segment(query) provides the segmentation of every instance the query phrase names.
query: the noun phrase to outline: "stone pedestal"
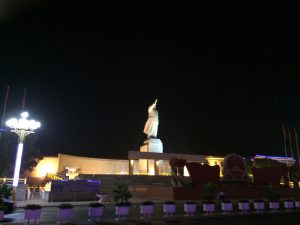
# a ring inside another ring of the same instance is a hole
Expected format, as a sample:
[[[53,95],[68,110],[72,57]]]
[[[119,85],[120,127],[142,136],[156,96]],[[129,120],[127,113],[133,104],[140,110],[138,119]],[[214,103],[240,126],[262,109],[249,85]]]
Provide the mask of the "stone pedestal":
[[[15,200],[18,201],[22,201],[27,200],[27,185],[25,184],[20,184],[16,187],[15,192]]]
[[[142,159],[140,160],[139,161],[139,173],[141,174],[145,173],[146,174],[154,175],[158,175],[159,171],[159,167],[161,167],[163,162],[160,159],[159,161],[153,160]],[[151,138],[144,141],[144,145],[141,146],[140,149],[141,152],[150,152],[163,153],[163,146],[161,141],[162,140],[158,139]]]
[[[150,139],[148,139],[144,141],[144,145],[141,146],[140,149],[141,152],[152,152],[163,153],[163,147],[162,143],[160,139],[156,139],[152,138]]]

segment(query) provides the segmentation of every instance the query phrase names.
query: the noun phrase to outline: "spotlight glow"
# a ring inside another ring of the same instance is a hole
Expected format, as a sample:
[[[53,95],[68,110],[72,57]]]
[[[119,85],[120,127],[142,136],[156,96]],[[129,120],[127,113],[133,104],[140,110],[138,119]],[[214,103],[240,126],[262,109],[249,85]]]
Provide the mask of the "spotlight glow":
[[[23,151],[23,143],[19,143],[17,153],[15,168],[14,173],[13,185],[14,187],[18,186],[19,176],[20,168],[21,164],[21,160]]]
[[[27,113],[29,112],[22,112],[21,114],[21,118],[18,119],[14,118],[9,119],[6,123],[7,126],[11,128],[11,132],[13,132],[17,134],[19,138],[19,143],[18,147],[14,173],[13,187],[17,187],[18,185],[20,168],[21,164],[23,149],[23,145],[26,136],[35,132],[33,131],[41,126],[40,122],[33,120],[28,120],[27,118],[29,114]]]

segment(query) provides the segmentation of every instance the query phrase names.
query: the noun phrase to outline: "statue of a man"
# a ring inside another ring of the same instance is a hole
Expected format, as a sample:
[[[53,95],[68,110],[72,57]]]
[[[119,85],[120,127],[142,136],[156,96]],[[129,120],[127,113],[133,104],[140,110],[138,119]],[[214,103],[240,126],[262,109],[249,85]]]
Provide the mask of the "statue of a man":
[[[157,98],[153,104],[149,106],[148,111],[148,118],[145,125],[144,129],[144,133],[148,135],[146,136],[149,138],[156,138],[157,136],[159,120],[158,119],[158,111],[156,110]]]

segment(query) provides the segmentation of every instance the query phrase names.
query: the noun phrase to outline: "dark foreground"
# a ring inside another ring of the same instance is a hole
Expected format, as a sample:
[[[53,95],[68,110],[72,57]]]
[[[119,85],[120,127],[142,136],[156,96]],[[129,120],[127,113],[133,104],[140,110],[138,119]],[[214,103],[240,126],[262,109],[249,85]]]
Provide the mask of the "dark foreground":
[[[192,225],[196,224],[215,225],[215,224],[222,225],[228,224],[232,225],[236,224],[249,225],[247,224],[264,225],[270,224],[275,225],[279,224],[296,225],[300,224],[300,210],[282,211],[275,213],[269,212],[259,213],[252,211],[247,214],[231,213],[233,214],[224,215],[220,213],[216,213],[212,215],[204,215],[202,212],[194,216],[185,217],[179,210],[177,214],[170,218],[164,218],[164,216],[160,209],[157,209],[153,218],[145,220],[139,218],[139,207],[132,207],[130,217],[121,221],[116,221],[114,217],[114,206],[108,206],[105,210],[104,218],[100,221],[88,221],[87,212],[87,206],[79,206],[74,208],[75,212],[73,220],[69,224],[79,225],[106,224],[126,224],[130,225],[137,224],[145,225],[166,224],[183,224]],[[57,224],[57,207],[46,207],[42,209],[42,214],[40,224]],[[16,224],[24,224],[24,209],[18,209],[13,213],[5,216],[5,221],[0,222],[1,225]]]

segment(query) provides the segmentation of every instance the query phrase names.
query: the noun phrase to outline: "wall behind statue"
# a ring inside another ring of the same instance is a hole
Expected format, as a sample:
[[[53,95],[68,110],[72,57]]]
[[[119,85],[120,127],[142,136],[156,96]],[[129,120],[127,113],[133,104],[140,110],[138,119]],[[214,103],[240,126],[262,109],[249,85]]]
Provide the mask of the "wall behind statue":
[[[105,159],[103,159],[74,156],[62,154],[59,154],[58,157],[59,166],[58,169],[59,172],[64,170],[66,166],[67,167],[79,167],[79,174],[128,174],[128,160]]]

